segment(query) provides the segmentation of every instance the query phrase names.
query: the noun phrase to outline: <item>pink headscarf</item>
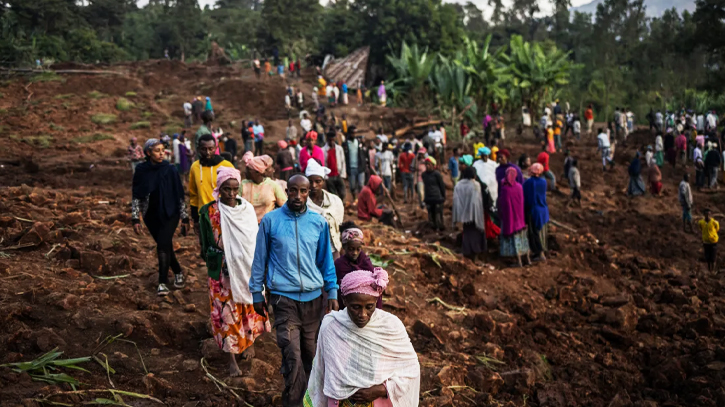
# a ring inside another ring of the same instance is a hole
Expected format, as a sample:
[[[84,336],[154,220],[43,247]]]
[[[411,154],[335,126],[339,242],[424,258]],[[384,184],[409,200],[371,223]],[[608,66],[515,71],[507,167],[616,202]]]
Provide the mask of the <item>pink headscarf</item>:
[[[350,241],[357,241],[363,244],[364,235],[361,229],[355,228],[345,229],[341,234],[341,244],[345,244]]]
[[[236,179],[241,185],[241,174],[239,170],[229,167],[222,166],[217,169],[217,185],[212,194],[215,200],[219,199],[220,188],[224,182],[230,179]]]
[[[538,163],[534,163],[530,168],[529,171],[532,176],[540,176],[543,172],[544,168],[542,164],[537,162]]]
[[[373,296],[374,297],[380,297],[387,286],[389,281],[388,274],[383,268],[375,268],[373,272],[365,270],[360,270],[354,271],[346,275],[342,280],[340,286],[341,291],[344,296],[349,294],[356,293]]]
[[[518,174],[516,170],[517,169],[512,166],[510,166],[506,171],[504,181],[507,184],[512,186],[517,184],[517,176]]]
[[[278,147],[283,150],[284,148],[285,150],[288,146],[288,143],[284,140],[279,140],[277,143]]]
[[[249,151],[243,155],[242,159],[246,167],[250,168],[262,174],[264,174],[267,169],[268,168],[273,165],[274,161],[270,156],[266,155],[254,157],[252,152]]]

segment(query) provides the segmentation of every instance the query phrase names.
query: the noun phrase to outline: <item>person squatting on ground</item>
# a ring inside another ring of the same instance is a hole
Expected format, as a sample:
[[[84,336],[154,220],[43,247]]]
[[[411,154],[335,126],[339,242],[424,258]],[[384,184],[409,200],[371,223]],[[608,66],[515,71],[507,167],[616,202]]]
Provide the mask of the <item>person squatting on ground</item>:
[[[697,223],[702,233],[704,256],[709,271],[711,272],[715,271],[717,255],[717,244],[719,240],[719,224],[715,219],[710,216],[711,212],[710,209],[703,209],[704,219],[700,219]]]
[[[191,165],[189,173],[189,197],[191,216],[194,222],[194,230],[200,238],[199,219],[199,212],[200,208],[210,202],[214,201],[213,192],[217,185],[216,181],[218,168],[223,166],[233,168],[233,164],[225,160],[220,156],[215,154],[217,147],[216,142],[211,134],[203,134],[198,138],[196,147],[199,159]]]
[[[255,211],[251,203],[237,195],[241,181],[241,176],[238,170],[226,167],[219,167],[217,177],[218,185],[213,194],[216,200],[203,206],[200,211],[201,245],[207,267],[212,335],[220,349],[230,354],[230,376],[235,377],[241,374],[235,355],[243,353],[250,357],[249,352],[256,338],[266,332],[271,332],[271,327],[267,316],[256,313],[253,306],[253,299],[249,287],[258,228]]]
[[[184,189],[177,168],[164,159],[164,147],[160,140],[152,138],[146,141],[144,149],[147,159],[136,167],[133,179],[132,190],[131,216],[135,233],[141,234],[140,218],[143,218],[144,223],[156,243],[157,249],[159,284],[157,291],[158,295],[164,296],[169,294],[168,281],[168,272],[170,267],[174,274],[174,287],[183,288],[185,284],[185,279],[181,267],[176,258],[173,249],[173,236],[181,218],[182,222],[182,234],[185,235],[189,222],[185,202]]]
[[[344,277],[340,286],[347,308],[327,314],[321,323],[317,351],[304,401],[305,406],[323,407],[332,406],[412,407],[418,405],[420,390],[420,369],[418,358],[402,321],[396,316],[376,307],[376,303],[389,283],[387,272],[379,267],[372,272],[365,270],[353,271]]]
[[[240,195],[246,200],[251,203],[257,216],[257,223],[261,222],[263,217],[268,213],[275,209],[283,206],[287,200],[287,196],[279,184],[267,176],[266,173],[273,164],[272,158],[267,155],[259,156],[254,157],[251,152],[247,152],[242,158],[246,168],[246,178],[241,184],[239,191]]]
[[[330,237],[332,245],[333,257],[335,260],[339,257],[342,246],[340,239],[340,225],[342,224],[344,216],[344,205],[342,199],[336,195],[325,190],[325,179],[330,173],[330,169],[322,166],[312,159],[308,164],[305,174],[309,180],[310,184],[310,191],[307,202],[308,209],[323,216],[327,222],[329,226]]]
[[[516,257],[518,267],[523,267],[522,256],[526,255],[526,264],[530,264],[529,251],[530,251],[525,220],[525,213],[523,187],[517,180],[522,175],[516,171],[519,168],[511,164],[505,170],[505,177],[499,182],[498,200],[497,204],[499,217],[501,224],[501,233],[499,237],[500,243],[500,257]],[[500,165],[497,169],[497,173],[501,167]]]
[[[285,205],[265,215],[259,227],[249,287],[253,297],[255,311],[260,315],[267,315],[263,286],[269,291],[271,304],[275,317],[274,327],[276,331],[277,342],[282,354],[282,372],[285,384],[282,399],[283,406],[301,406],[316,350],[316,340],[324,307],[322,295],[323,290],[327,293],[328,301],[326,306],[327,312],[338,310],[337,294],[338,288],[333,259],[328,225],[324,218],[306,207],[311,184],[306,177],[298,174],[289,179],[287,191],[289,199]]]
[[[467,166],[461,173],[461,179],[454,188],[452,212],[452,222],[454,226],[458,223],[462,223],[462,255],[476,262],[478,256],[482,253],[486,258],[487,252],[487,245],[485,231],[485,225],[484,210],[481,186],[478,182],[473,179],[477,176],[474,167]]]
[[[344,250],[344,254],[335,260],[335,265],[337,277],[338,285],[341,284],[342,279],[348,274],[357,270],[366,270],[372,273],[374,269],[372,262],[364,250],[364,232],[356,226],[354,222],[345,222],[340,226],[341,234],[341,242]],[[376,308],[383,309],[382,296],[377,299]],[[345,308],[344,298],[339,298],[339,304],[340,308]]]
[[[377,218],[382,223],[390,226],[394,226],[394,215],[392,211],[383,207],[385,206],[378,207],[377,203],[376,194],[382,190],[382,179],[376,175],[372,175],[368,181],[368,183],[361,191],[358,198],[358,219],[368,221],[373,218]]]
[[[428,157],[425,162],[426,164],[426,171],[422,174],[422,178],[424,185],[425,204],[428,212],[428,222],[437,230],[444,230],[443,217],[443,212],[446,194],[446,190],[442,175],[436,168],[436,160],[432,157]]]

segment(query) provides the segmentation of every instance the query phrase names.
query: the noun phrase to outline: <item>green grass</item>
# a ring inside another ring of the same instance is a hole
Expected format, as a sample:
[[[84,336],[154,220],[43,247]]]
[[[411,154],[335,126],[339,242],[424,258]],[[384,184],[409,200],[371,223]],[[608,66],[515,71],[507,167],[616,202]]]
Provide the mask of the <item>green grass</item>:
[[[128,111],[135,107],[133,103],[128,100],[128,99],[122,97],[117,100],[116,107],[119,111]]]
[[[7,109],[0,109],[0,114],[6,114],[8,112]]]
[[[107,97],[107,95],[98,91],[95,90],[88,93],[88,96],[93,99],[99,99]]]
[[[7,136],[11,139],[16,141],[19,140],[19,136],[16,134],[10,134],[12,135]]]
[[[137,93],[132,91],[128,91],[130,92],[126,92],[125,95],[127,97],[133,97],[137,96]]]
[[[128,128],[131,130],[143,129],[147,129],[151,127],[151,123],[148,121],[140,121],[135,123],[134,123]]]
[[[0,98],[4,98],[4,93],[1,93],[0,91]]]
[[[142,113],[142,117],[145,119],[148,119],[152,117],[154,113],[146,111]]]
[[[74,142],[81,144],[91,143],[99,141],[108,140],[112,140],[116,139],[111,135],[106,133],[94,133],[96,134],[77,137],[71,140]]]
[[[53,137],[49,135],[45,135],[23,137],[21,141],[27,144],[38,147],[44,149],[50,147]]]
[[[53,82],[57,81],[61,82],[65,82],[65,78],[62,77],[53,72],[45,72],[32,76],[28,81],[32,83],[41,82]]]
[[[176,123],[172,123],[165,128],[165,133],[171,135],[176,133],[180,133],[183,129],[183,125],[181,124]]]
[[[74,96],[74,94],[61,94],[56,96],[53,98],[58,100],[62,99],[66,99],[70,98]]]
[[[96,124],[109,124],[115,122],[117,118],[117,116],[113,114],[99,113],[97,114],[96,114],[91,117],[91,121]]]
[[[65,102],[61,104],[62,107],[67,110],[68,109],[69,109],[71,105],[69,104],[71,103]]]
[[[65,131],[64,127],[59,125],[54,124],[56,123],[51,122],[49,125],[50,129],[56,131]]]

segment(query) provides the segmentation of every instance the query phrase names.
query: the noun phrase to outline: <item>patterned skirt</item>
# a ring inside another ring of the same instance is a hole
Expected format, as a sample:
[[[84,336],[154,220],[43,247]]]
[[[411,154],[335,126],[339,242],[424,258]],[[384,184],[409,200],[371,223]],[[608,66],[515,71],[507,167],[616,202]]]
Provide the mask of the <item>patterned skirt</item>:
[[[266,332],[271,332],[271,326],[267,317],[258,315],[254,310],[252,304],[238,304],[232,298],[230,280],[226,273],[222,272],[218,281],[208,277],[211,312],[212,331],[214,338],[221,350],[230,353],[239,354],[252,345],[257,337]]]
[[[500,257],[516,257],[519,255],[525,255],[530,251],[526,227],[520,231],[508,236],[502,234],[499,236],[500,246]]]

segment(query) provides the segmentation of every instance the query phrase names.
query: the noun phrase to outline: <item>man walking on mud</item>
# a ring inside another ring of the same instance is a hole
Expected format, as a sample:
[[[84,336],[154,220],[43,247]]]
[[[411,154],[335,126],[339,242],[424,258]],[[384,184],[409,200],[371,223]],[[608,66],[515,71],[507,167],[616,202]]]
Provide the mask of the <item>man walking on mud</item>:
[[[267,315],[263,285],[269,290],[271,303],[275,316],[276,339],[282,354],[282,372],[286,386],[282,394],[282,405],[286,407],[301,407],[316,351],[316,339],[323,311],[323,289],[327,294],[327,312],[338,310],[337,293],[338,287],[332,252],[328,225],[324,217],[308,209],[307,205],[310,188],[310,181],[304,175],[294,175],[288,182],[288,200],[285,205],[265,215],[259,226],[249,288],[253,296],[255,311],[261,315]]]

